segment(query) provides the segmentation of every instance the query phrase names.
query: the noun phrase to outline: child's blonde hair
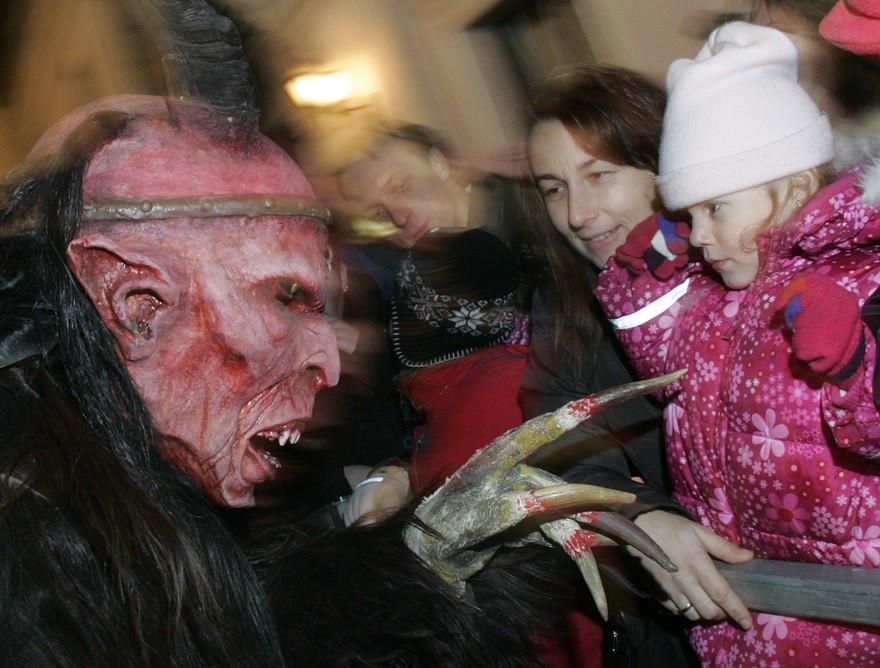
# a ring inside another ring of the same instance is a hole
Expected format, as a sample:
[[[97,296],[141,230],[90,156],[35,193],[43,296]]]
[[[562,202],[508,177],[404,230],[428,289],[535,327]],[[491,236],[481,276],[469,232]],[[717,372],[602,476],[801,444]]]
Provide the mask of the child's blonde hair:
[[[835,175],[832,164],[829,163],[780,178],[760,186],[767,189],[771,202],[771,210],[768,217],[756,225],[753,240],[762,232],[772,226],[782,224],[786,222],[821,189],[833,181]],[[745,252],[755,252],[758,247],[748,247],[743,240],[740,245]],[[747,236],[744,230],[743,237]]]
[[[760,229],[787,222],[801,207],[814,197],[817,192],[831,182],[835,176],[831,164],[827,164],[799,172],[776,180],[767,184],[773,205],[770,215]]]

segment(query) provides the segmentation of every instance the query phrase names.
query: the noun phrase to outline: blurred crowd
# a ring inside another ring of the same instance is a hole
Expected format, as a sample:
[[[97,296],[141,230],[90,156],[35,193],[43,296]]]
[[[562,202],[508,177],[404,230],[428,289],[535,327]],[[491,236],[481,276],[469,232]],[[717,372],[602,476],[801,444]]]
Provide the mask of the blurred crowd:
[[[488,444],[528,421],[593,393],[682,370],[687,373],[654,394],[614,405],[535,453],[523,463],[576,483],[630,493],[633,502],[607,505],[653,540],[678,569],[670,571],[631,546],[604,546],[594,551],[608,600],[607,615],[582,582],[565,605],[564,622],[529,638],[537,655],[548,666],[880,666],[880,627],[749,610],[716,566],[768,559],[868,568],[880,568],[880,373],[877,363],[880,304],[880,0],[756,0],[750,12],[713,23],[698,54],[672,63],[665,82],[607,64],[583,63],[556,68],[531,97],[525,141],[479,158],[460,153],[456,139],[408,119],[382,118],[348,150],[343,164],[310,178],[329,219],[329,250],[319,252],[320,233],[263,228],[204,238],[206,251],[180,253],[237,280],[282,247],[325,281],[326,295],[299,280],[273,287],[272,300],[311,320],[297,331],[278,326],[263,311],[213,332],[234,308],[208,303],[185,333],[214,383],[237,390],[281,363],[267,349],[285,350],[297,336],[315,348],[296,370],[317,396],[310,421],[284,419],[252,436],[261,446],[242,455],[240,489],[211,481],[201,452],[181,454],[168,444],[161,453],[220,505],[255,505],[254,516],[282,512],[318,532],[395,524]],[[157,238],[170,249],[185,243],[166,230],[139,229],[131,254],[101,238],[115,223],[70,243],[69,260],[77,280],[106,276],[89,296],[102,316],[117,307],[116,347],[150,408],[169,411],[208,390],[193,385],[176,394],[137,365],[154,350],[148,341],[166,305],[186,301],[167,286],[187,280],[158,273],[122,303],[100,296],[131,256],[142,262],[130,273],[145,282],[153,266],[143,258]],[[139,176],[139,158],[126,165],[124,195],[132,197],[200,178],[232,193],[218,207],[252,205],[245,157],[218,152],[232,167],[202,167],[169,177]],[[277,191],[296,188],[297,198],[266,201],[262,215],[326,220],[298,166],[288,174],[267,139],[256,148]],[[120,130],[120,154],[82,168],[83,192],[114,191],[127,135]],[[21,391],[16,364],[47,352],[2,340],[4,401]],[[143,131],[158,146],[181,127],[202,122],[199,110]],[[251,359],[217,350],[257,335],[266,339]],[[198,222],[197,207],[214,206],[214,192],[172,203]],[[41,465],[18,453],[0,480],[20,482],[12,473]],[[271,413],[270,400],[260,394],[240,410]],[[156,368],[171,379],[184,363],[172,355]],[[105,265],[89,273],[90,251],[99,245]],[[166,205],[146,199],[134,219]],[[0,511],[13,505],[21,490],[0,497]],[[340,365],[324,348],[332,330]],[[250,307],[263,287],[238,296]],[[153,426],[173,434],[178,418]],[[231,405],[218,399],[218,422]],[[18,412],[0,405],[11,425]],[[23,214],[12,206],[3,224]],[[221,245],[235,235],[235,250]]]
[[[628,402],[554,443],[529,461],[568,479],[633,491],[639,500],[625,512],[672,556],[680,570],[672,576],[638,555],[611,558],[605,569],[620,572],[610,623],[601,623],[587,603],[570,618],[570,638],[582,638],[593,650],[548,647],[550,661],[618,665],[756,665],[759,655],[784,666],[855,658],[861,666],[880,661],[876,631],[749,612],[712,564],[712,558],[737,563],[758,557],[880,566],[853,544],[876,530],[878,423],[871,389],[876,335],[859,313],[878,284],[877,250],[869,240],[876,200],[870,171],[878,155],[880,2],[767,0],[713,30],[700,54],[672,65],[665,88],[632,71],[598,65],[560,67],[533,96],[527,143],[501,150],[495,160],[468,160],[434,129],[392,119],[378,125],[339,171],[325,176],[323,196],[335,209],[335,247],[346,273],[337,319],[344,381],[333,391],[335,430],[320,481],[337,472],[340,483],[314,502],[329,503],[341,523],[372,522],[433,491],[474,452],[510,428],[578,397],[662,371],[688,367],[688,378],[658,397]],[[841,508],[834,497],[844,489],[863,495],[863,509]]]

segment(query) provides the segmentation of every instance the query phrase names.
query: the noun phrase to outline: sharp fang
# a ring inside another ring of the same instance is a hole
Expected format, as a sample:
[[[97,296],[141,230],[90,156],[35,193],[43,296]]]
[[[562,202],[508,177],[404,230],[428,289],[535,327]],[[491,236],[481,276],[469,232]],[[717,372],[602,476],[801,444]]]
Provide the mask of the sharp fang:
[[[287,443],[290,437],[290,432],[286,429],[281,435],[279,439],[278,440],[280,446],[285,446]]]
[[[276,469],[280,469],[282,466],[279,460],[273,456],[265,452],[260,453],[261,458],[266,461]]]

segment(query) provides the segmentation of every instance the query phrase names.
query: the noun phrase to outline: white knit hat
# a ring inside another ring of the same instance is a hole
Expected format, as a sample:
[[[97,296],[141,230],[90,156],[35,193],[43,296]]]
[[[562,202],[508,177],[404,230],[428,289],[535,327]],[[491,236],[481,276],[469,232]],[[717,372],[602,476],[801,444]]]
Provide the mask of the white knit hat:
[[[667,76],[668,100],[660,149],[658,186],[666,206],[672,210],[683,209],[708,199],[744,190],[829,162],[834,156],[833,136],[829,122],[797,82],[797,49],[780,30],[734,21],[715,29],[694,60],[682,59],[672,63]]]

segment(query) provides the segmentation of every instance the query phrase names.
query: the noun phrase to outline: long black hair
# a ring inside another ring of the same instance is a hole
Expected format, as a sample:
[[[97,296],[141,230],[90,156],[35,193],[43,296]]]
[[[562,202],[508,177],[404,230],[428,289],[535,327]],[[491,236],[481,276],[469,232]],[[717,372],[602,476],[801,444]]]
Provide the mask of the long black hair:
[[[83,175],[90,156],[102,145],[127,131],[132,118],[120,112],[104,112],[85,121],[50,162],[19,171],[5,192],[0,223],[0,354],[0,583],[0,665],[282,665],[275,625],[264,592],[246,559],[202,495],[190,481],[170,468],[152,446],[154,431],[148,411],[121,362],[113,338],[69,270],[64,253],[82,224]]]

